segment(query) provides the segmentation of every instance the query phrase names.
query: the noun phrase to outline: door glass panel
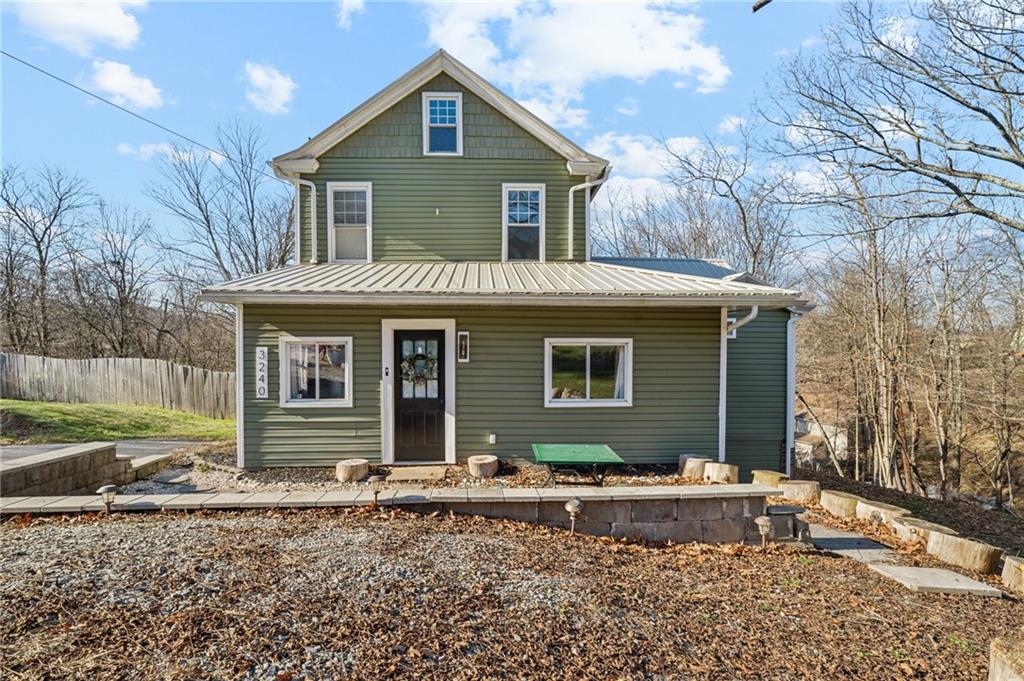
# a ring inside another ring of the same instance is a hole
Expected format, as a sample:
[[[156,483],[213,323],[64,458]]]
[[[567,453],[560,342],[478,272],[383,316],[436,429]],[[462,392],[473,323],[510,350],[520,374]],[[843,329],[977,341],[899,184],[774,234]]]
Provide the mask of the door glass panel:
[[[565,400],[586,398],[586,346],[564,345],[556,345],[551,347],[551,374],[552,384],[550,388],[551,399]]]
[[[343,399],[345,395],[346,370],[345,361],[345,345],[318,345],[319,359],[319,399]]]
[[[413,342],[410,340],[402,340],[402,362],[401,366],[402,386],[402,398],[412,398],[414,395],[414,384],[412,367],[409,363],[414,355],[413,348]]]
[[[290,378],[289,399],[295,400],[316,398],[316,358],[315,345],[288,344],[288,351],[289,373]]]

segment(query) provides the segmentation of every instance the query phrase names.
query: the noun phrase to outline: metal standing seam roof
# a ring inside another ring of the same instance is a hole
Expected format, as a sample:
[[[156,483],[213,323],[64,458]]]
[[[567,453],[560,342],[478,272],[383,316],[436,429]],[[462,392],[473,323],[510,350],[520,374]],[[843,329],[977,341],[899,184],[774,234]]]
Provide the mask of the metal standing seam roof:
[[[204,288],[202,295],[203,300],[232,303],[282,302],[386,304],[436,302],[462,302],[470,304],[567,304],[758,305],[790,306],[806,302],[798,291],[593,262],[374,262],[356,264],[338,263],[295,265]]]
[[[662,271],[671,273],[720,279],[730,275],[740,274],[740,271],[734,269],[724,261],[698,258],[663,258],[602,256],[593,258],[595,262]]]

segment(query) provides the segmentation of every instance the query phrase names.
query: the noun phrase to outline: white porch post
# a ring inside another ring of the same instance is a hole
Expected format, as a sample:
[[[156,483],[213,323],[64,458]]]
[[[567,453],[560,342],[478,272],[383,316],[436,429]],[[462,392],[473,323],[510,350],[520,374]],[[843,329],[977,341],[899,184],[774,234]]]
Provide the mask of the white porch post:
[[[792,475],[792,459],[794,444],[795,413],[796,367],[796,347],[795,324],[801,315],[791,310],[786,329],[786,341],[787,345],[786,366],[786,395],[785,454],[785,471],[787,475]]]
[[[728,323],[726,307],[722,307],[720,313],[720,365],[719,388],[718,423],[718,459],[721,463],[726,461],[726,419],[727,397],[727,331]]]
[[[239,302],[236,306],[235,342],[236,346],[235,368],[236,416],[236,463],[239,468],[244,468],[245,464],[244,441],[244,338],[243,305]]]

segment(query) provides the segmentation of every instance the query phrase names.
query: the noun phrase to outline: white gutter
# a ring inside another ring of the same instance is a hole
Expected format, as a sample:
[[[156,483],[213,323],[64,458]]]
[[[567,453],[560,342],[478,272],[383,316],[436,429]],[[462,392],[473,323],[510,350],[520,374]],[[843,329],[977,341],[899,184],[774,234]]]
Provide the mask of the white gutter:
[[[759,310],[759,305],[753,305],[749,313],[745,316],[728,325],[726,332],[729,336],[736,331],[736,330],[757,318]]]
[[[295,192],[294,203],[294,232],[295,264],[301,264],[301,194],[299,185],[296,179],[289,178]]]
[[[589,180],[571,187],[568,194],[568,249],[569,259],[572,260],[574,253],[574,194],[577,190],[584,189],[590,189],[606,182],[610,175],[611,167],[609,164],[605,169],[601,179],[593,180]],[[586,260],[590,260],[589,247],[589,235],[590,231],[589,216],[589,203],[591,195],[588,190],[587,201],[587,207],[585,223],[585,238],[587,247]],[[567,167],[571,174],[571,167],[567,162]]]
[[[315,184],[311,181],[302,179],[297,173],[301,171],[315,172],[319,163],[313,159],[311,167],[299,166],[293,173],[291,168],[283,168],[271,161],[270,165],[275,175],[279,178],[292,183],[296,191],[295,205],[296,209],[296,264],[301,263],[301,197],[300,186],[305,186],[309,188],[311,193],[311,250],[309,262],[313,264],[317,263],[317,251],[318,247],[317,240],[317,194]]]

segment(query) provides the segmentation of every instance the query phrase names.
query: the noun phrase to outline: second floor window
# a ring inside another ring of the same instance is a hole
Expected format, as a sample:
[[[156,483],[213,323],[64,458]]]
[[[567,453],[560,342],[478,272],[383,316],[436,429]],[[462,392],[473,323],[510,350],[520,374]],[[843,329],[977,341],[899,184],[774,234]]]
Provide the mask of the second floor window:
[[[504,184],[502,188],[503,196],[502,217],[503,241],[503,261],[544,261],[545,188],[544,184]]]
[[[328,183],[328,202],[329,250],[332,261],[353,262],[369,262],[372,258],[372,187],[370,183],[340,183]]]
[[[428,155],[446,155],[457,156],[462,154],[462,93],[423,93],[423,154]]]

